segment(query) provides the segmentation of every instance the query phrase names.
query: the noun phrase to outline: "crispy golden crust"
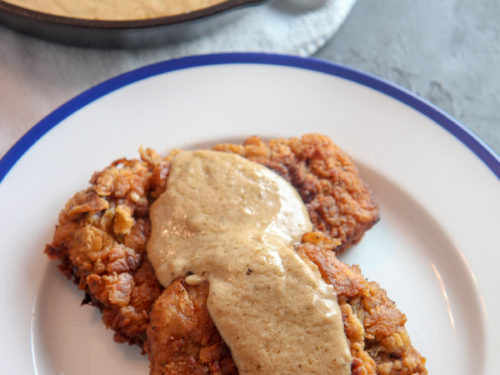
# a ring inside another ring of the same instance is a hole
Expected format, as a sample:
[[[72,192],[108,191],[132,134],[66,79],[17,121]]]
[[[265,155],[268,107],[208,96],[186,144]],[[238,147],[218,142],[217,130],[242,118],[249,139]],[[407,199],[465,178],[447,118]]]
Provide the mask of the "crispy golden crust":
[[[272,169],[290,182],[298,191],[307,208],[315,230],[323,232],[340,241],[335,250],[337,254],[360,241],[365,231],[378,221],[378,208],[368,187],[359,177],[357,169],[350,157],[327,137],[316,134],[309,134],[301,138],[281,139],[272,140],[268,143],[263,142],[259,137],[248,138],[242,146],[229,144],[215,146],[215,150],[237,153],[249,159],[265,165]]]
[[[146,327],[149,321],[149,313],[154,302],[163,290],[145,256],[145,248],[150,231],[148,212],[150,204],[164,188],[169,164],[150,151],[143,154],[146,161],[132,160],[118,160],[101,172],[94,175],[91,180],[92,187],[75,195],[66,205],[60,215],[52,243],[46,246],[45,252],[51,259],[59,259],[61,271],[87,293],[84,302],[93,304],[100,308],[103,315],[103,321],[108,328],[115,330],[115,340],[121,342],[138,343],[141,347],[146,339]]]
[[[236,373],[229,351],[221,339],[206,312],[204,290],[188,287],[179,281],[163,292],[145,255],[145,247],[150,231],[148,212],[150,205],[165,190],[169,169],[169,160],[175,152],[165,158],[160,158],[153,150],[141,151],[141,160],[119,160],[92,177],[90,188],[75,195],[61,213],[53,241],[44,251],[50,258],[61,260],[60,270],[88,294],[85,300],[101,308],[105,325],[114,330],[116,341],[144,345],[152,360],[152,373],[162,366],[164,374],[200,373],[207,374],[223,374]],[[255,137],[248,139],[243,146],[221,145],[215,149],[237,153],[272,168],[290,181],[296,188],[306,203],[315,229],[328,235],[313,235],[304,242],[314,242],[324,248],[340,252],[360,240],[365,231],[378,220],[378,210],[370,191],[359,178],[356,169],[348,157],[326,137],[308,134],[301,139],[275,140],[267,144]],[[395,365],[387,372],[387,363],[396,364],[394,352],[382,351],[374,344],[381,336],[360,335],[360,329],[351,328],[363,344],[370,345],[353,358],[353,374],[369,374],[371,356],[381,358],[379,353],[390,353],[379,365],[383,374],[418,374],[419,372],[403,372],[408,364],[401,362],[404,369],[394,373]],[[155,331],[152,327],[172,326],[169,319],[179,320],[179,313],[186,314],[188,304],[192,308],[191,315],[197,323],[192,326],[185,326],[179,338],[174,334],[168,339],[164,330]],[[361,309],[352,307],[352,299],[342,310],[351,323],[345,327],[365,327],[353,318]],[[402,340],[406,349],[413,350],[409,341]],[[163,308],[165,299],[171,305],[170,310]],[[344,312],[348,305],[355,313]],[[156,324],[150,324],[150,313]],[[371,320],[383,322],[384,315],[379,319]],[[149,340],[145,345],[147,328]],[[165,346],[171,348],[165,352]]]
[[[206,304],[209,289],[207,282],[196,286],[190,286],[178,279],[173,282],[162,294],[154,304],[150,317],[150,324],[147,331],[148,340],[145,345],[150,361],[150,375],[174,374],[178,375],[187,374],[205,374],[228,375],[237,373],[230,351],[221,338],[209,315]]]
[[[318,268],[324,280],[333,286],[337,294],[340,307],[343,315],[344,329],[349,342],[353,359],[352,374],[406,375],[415,374],[423,375],[428,373],[425,367],[425,359],[414,349],[404,326],[406,322],[406,317],[387,296],[385,291],[375,282],[368,282],[362,275],[358,266],[349,266],[337,259],[335,253],[323,249],[320,241],[306,239],[297,249],[300,255],[314,263]]]

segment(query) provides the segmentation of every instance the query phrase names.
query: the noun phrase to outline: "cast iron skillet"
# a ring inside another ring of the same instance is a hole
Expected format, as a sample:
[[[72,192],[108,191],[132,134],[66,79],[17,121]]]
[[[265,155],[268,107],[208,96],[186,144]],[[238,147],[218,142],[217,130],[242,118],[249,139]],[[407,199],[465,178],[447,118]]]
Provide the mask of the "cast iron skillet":
[[[227,0],[221,3],[201,10],[179,15],[141,20],[111,21],[105,21],[82,19],[58,16],[27,9],[0,0],[0,23],[17,30],[28,34],[62,43],[89,47],[112,48],[129,48],[148,47],[174,41],[185,40],[201,35],[209,30],[231,21],[234,17],[241,16],[241,11],[235,12],[229,11],[247,5],[262,3],[267,0]]]

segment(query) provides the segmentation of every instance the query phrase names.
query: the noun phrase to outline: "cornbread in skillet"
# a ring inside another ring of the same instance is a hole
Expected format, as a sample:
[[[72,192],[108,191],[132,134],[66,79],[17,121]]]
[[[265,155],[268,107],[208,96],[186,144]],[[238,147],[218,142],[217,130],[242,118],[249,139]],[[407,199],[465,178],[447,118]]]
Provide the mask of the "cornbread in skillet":
[[[191,286],[179,279],[163,291],[144,252],[150,234],[149,207],[166,188],[170,160],[175,152],[163,159],[151,150],[141,151],[141,160],[119,160],[92,177],[90,188],[75,195],[61,213],[52,244],[46,247],[47,256],[61,261],[60,269],[86,292],[86,301],[101,308],[105,325],[115,330],[115,340],[143,345],[150,356],[152,373],[178,374],[187,373],[237,373],[229,351],[220,337],[206,310],[206,285]],[[317,264],[326,282],[332,284],[337,293],[343,315],[344,327],[351,349],[353,374],[375,373],[386,374],[423,374],[425,361],[413,348],[404,329],[405,318],[376,284],[366,282],[357,269],[342,264],[334,256],[360,240],[364,232],[378,220],[378,209],[368,188],[360,179],[350,158],[327,138],[319,135],[306,135],[300,139],[274,140],[267,143],[256,137],[249,138],[243,145],[218,145],[216,150],[236,153],[270,168],[292,183],[303,199],[316,232],[307,236],[297,251]]]

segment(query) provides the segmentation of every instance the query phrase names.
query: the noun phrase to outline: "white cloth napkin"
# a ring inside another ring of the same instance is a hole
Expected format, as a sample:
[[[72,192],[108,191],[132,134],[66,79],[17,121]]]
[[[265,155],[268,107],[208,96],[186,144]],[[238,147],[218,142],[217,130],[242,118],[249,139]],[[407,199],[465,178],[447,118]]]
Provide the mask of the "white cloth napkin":
[[[154,62],[187,55],[233,51],[257,51],[294,54],[304,56],[312,55],[334,35],[350,11],[356,0],[273,0],[257,6],[235,11],[242,13],[226,24],[210,31],[201,37],[179,43],[173,43],[154,48],[134,50],[103,50],[65,46],[25,36],[0,26],[0,120],[0,157],[28,129],[55,108],[87,88],[114,75]]]
[[[212,31],[204,37],[188,42],[166,47],[162,50],[176,56],[221,51],[266,51],[301,55],[306,56],[313,54],[329,40],[338,29],[350,11],[356,0],[274,0],[262,5],[242,10],[243,15],[223,27]]]

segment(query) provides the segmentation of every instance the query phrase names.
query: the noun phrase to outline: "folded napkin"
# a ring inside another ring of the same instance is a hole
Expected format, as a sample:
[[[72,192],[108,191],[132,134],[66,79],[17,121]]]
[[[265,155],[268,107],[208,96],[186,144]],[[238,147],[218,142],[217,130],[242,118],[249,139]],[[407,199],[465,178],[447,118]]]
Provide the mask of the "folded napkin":
[[[312,55],[330,39],[338,29],[350,11],[356,0],[275,0],[240,12],[243,14],[223,27],[211,31],[201,38],[163,48],[163,51],[175,56],[225,51],[261,51],[294,54],[305,56]]]
[[[112,76],[150,63],[186,55],[233,51],[257,51],[294,54],[304,56],[312,55],[334,35],[350,11],[356,0],[273,0],[247,9],[235,10],[238,14],[225,24],[216,28],[197,38],[153,48],[133,50],[103,50],[66,46],[29,37],[0,27],[0,106],[0,156],[28,129],[56,107],[87,88]]]

